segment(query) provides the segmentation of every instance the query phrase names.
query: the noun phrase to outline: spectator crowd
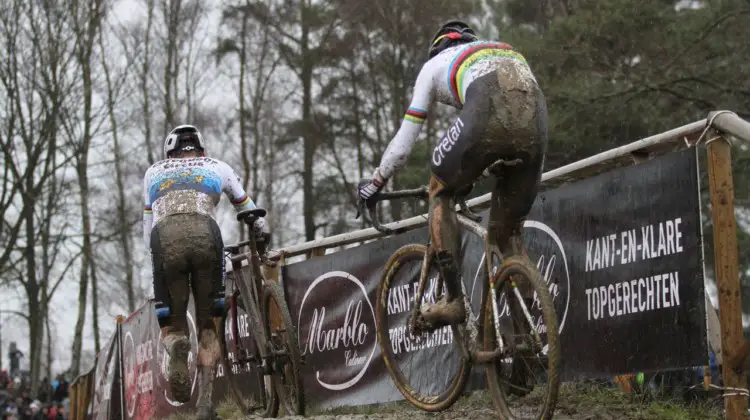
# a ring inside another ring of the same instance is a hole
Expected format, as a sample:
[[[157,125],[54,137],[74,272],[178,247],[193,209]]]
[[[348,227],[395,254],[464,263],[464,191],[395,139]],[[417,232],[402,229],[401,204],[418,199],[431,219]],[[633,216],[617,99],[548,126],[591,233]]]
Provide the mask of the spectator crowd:
[[[0,374],[0,420],[65,420],[69,418],[66,414],[69,402],[69,381],[62,375],[51,381],[47,378],[42,381],[36,398],[31,397],[29,378],[27,374],[20,373],[16,375],[10,375],[4,369]]]

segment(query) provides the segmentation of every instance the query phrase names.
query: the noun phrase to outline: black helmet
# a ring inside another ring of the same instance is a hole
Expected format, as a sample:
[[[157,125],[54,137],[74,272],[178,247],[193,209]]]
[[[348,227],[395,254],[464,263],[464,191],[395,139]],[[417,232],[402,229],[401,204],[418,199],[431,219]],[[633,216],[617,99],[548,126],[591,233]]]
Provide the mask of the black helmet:
[[[477,40],[474,30],[467,24],[458,20],[451,20],[442,25],[433,37],[429,49],[429,58],[431,59],[456,41],[471,42]]]

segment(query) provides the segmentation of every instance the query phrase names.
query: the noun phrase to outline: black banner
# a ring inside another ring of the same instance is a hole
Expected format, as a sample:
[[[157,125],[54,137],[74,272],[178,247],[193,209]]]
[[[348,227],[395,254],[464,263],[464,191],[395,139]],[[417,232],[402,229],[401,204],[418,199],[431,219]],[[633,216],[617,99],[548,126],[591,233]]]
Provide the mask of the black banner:
[[[542,273],[556,304],[563,355],[563,374],[566,378],[611,376],[615,374],[702,365],[707,355],[698,182],[695,148],[661,157],[630,168],[620,169],[540,194],[525,224],[524,235],[529,255]],[[376,292],[386,260],[403,244],[427,242],[426,228],[421,229],[284,267],[284,286],[307,362],[304,373],[306,390],[310,403],[322,407],[379,403],[401,399],[381,359],[374,328]],[[439,330],[426,340],[417,341],[397,328],[390,332],[399,363],[408,363],[413,383],[433,391],[444,387],[458,356],[450,329]],[[474,318],[479,315],[486,276],[483,241],[474,234],[463,232],[463,285],[471,301]],[[391,325],[405,322],[418,278],[420,260],[406,263],[388,308]],[[535,301],[531,312],[539,332],[547,332]],[[477,368],[470,388],[483,386],[481,368]],[[508,317],[502,297],[499,302],[502,317]],[[484,211],[482,224],[486,227],[488,214]]]
[[[407,233],[284,267],[283,282],[287,298],[298,332],[300,345],[306,361],[303,370],[306,394],[311,404],[320,407],[333,407],[341,405],[362,405],[401,400],[402,396],[393,384],[383,362],[375,331],[375,316],[376,294],[386,260],[400,247],[412,243],[426,243],[428,229],[422,228]],[[423,340],[417,340],[400,327],[408,314],[396,304],[391,322],[398,363],[403,366],[419,368],[420,380],[414,382],[433,392],[445,389],[445,379],[456,372],[459,354],[454,351],[453,335],[449,327],[442,328]],[[415,261],[409,270],[402,270],[395,283],[402,290],[410,287],[412,295],[418,281],[420,261]],[[465,283],[473,282],[477,269],[479,258],[463,262]],[[476,373],[467,391],[482,382]],[[464,248],[469,244],[468,235],[464,234]],[[421,372],[426,366],[430,369],[429,373]],[[440,366],[440,371],[435,373],[434,366]]]
[[[632,167],[623,168],[540,194],[526,223],[525,236],[530,255],[538,264],[555,298],[560,326],[566,376],[597,377],[623,373],[680,368],[705,364],[707,353],[701,225],[696,149],[691,148],[680,152],[669,154]]]

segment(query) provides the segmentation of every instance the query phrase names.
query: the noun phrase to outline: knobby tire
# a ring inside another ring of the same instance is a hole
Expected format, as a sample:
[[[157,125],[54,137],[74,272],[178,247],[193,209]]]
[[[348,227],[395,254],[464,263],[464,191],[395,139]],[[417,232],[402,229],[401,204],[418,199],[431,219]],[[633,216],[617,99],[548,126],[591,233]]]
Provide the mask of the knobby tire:
[[[471,363],[462,357],[457,375],[453,378],[448,389],[438,395],[423,395],[410,386],[409,379],[399,368],[391,343],[388,320],[388,300],[391,283],[402,264],[408,260],[416,260],[422,263],[428,250],[427,246],[420,244],[410,244],[399,248],[389,259],[386,264],[381,281],[378,288],[376,313],[378,341],[385,365],[397,388],[410,403],[419,409],[430,412],[444,411],[453,405],[461,395],[471,372]],[[456,353],[460,353],[458,340],[462,337],[457,331],[456,326],[451,326],[455,339],[454,344]],[[415,304],[421,306],[422,296],[415,296]]]
[[[547,328],[547,384],[542,409],[537,419],[542,420],[552,419],[558,397],[559,385],[560,363],[561,359],[560,352],[558,325],[554,304],[547,285],[539,272],[529,259],[524,257],[511,257],[505,259],[500,265],[497,275],[496,290],[513,276],[515,282],[520,283],[519,278],[523,278],[538,296],[545,324]],[[502,418],[515,418],[508,404],[506,390],[502,382],[507,379],[500,379],[502,369],[500,365],[503,360],[498,360],[486,366],[488,391],[496,409],[500,414]],[[491,294],[488,289],[484,315],[484,349],[488,351],[495,350],[496,345]],[[488,255],[488,261],[493,261],[492,255]]]

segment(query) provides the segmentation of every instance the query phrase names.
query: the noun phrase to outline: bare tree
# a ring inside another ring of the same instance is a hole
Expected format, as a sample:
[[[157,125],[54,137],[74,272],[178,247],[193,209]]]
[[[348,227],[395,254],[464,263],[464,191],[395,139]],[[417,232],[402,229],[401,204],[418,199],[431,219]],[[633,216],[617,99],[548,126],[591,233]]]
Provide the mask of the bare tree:
[[[71,159],[61,139],[58,128],[61,117],[72,103],[69,95],[75,82],[72,76],[73,43],[68,34],[70,26],[69,16],[47,3],[43,4],[16,1],[3,3],[0,7],[0,37],[6,54],[0,67],[0,80],[7,94],[4,105],[9,124],[1,143],[6,180],[13,186],[3,190],[4,219],[2,239],[8,240],[2,259],[13,264],[4,268],[4,284],[14,283],[21,288],[26,309],[20,314],[28,323],[29,351],[32,390],[36,391],[41,371],[41,359],[45,322],[52,297],[75,260],[75,255],[70,255],[69,263],[58,266],[61,257],[65,257],[67,236],[65,222],[65,199],[69,194],[61,170]]]
[[[315,239],[316,232],[322,225],[316,224],[315,188],[314,179],[314,158],[321,140],[321,131],[314,121],[314,102],[313,87],[315,70],[327,66],[335,65],[338,41],[336,29],[340,22],[338,10],[331,3],[321,3],[310,0],[298,0],[293,2],[285,1],[262,2],[258,1],[247,1],[245,6],[256,21],[274,31],[274,38],[284,63],[297,77],[302,89],[301,108],[301,118],[294,126],[293,135],[301,137],[303,142],[303,164],[301,174],[303,182],[303,214],[306,240]]]
[[[143,103],[143,118],[145,131],[144,136],[144,145],[147,152],[148,160],[148,164],[152,166],[155,161],[153,151],[153,146],[151,124],[151,113],[149,83],[149,76],[151,71],[150,54],[152,25],[154,20],[154,0],[146,0],[147,6],[147,22],[143,32],[144,36],[143,41],[143,57],[142,68],[140,76],[141,84],[141,95]]]
[[[229,54],[236,54],[239,62],[238,91],[239,148],[241,158],[243,185],[253,194],[258,194],[268,188],[262,186],[261,174],[265,141],[268,133],[263,132],[263,117],[268,107],[267,103],[273,93],[270,89],[273,85],[273,78],[280,63],[280,57],[273,52],[272,35],[256,22],[252,22],[249,7],[231,6],[223,11],[223,21],[232,33],[231,37],[223,38],[216,50],[217,60],[220,61]],[[273,198],[264,193],[265,208],[272,214]],[[244,239],[247,231],[245,224],[240,224],[241,238]],[[253,57],[252,66],[248,67],[248,55]],[[248,140],[251,135],[252,141]]]
[[[116,232],[118,239],[118,249],[121,253],[125,273],[124,286],[127,299],[127,308],[130,313],[136,310],[135,290],[136,286],[134,282],[133,233],[133,223],[128,212],[129,203],[126,197],[126,174],[123,166],[125,157],[120,141],[118,123],[116,115],[116,103],[125,78],[121,78],[121,82],[116,84],[113,80],[105,53],[101,55],[100,64],[105,78],[107,110],[114,150],[114,160],[116,191],[116,219],[113,224],[116,228]],[[99,34],[99,51],[106,51],[103,30]]]
[[[73,346],[73,361],[71,369],[74,374],[79,374],[83,327],[85,320],[89,278],[91,282],[94,339],[95,343],[95,352],[99,352],[101,346],[98,321],[98,287],[96,271],[96,263],[92,246],[92,236],[90,200],[89,196],[90,192],[88,172],[89,166],[89,151],[94,133],[94,112],[92,104],[94,84],[92,78],[92,57],[95,44],[101,25],[103,12],[103,0],[90,0],[85,2],[75,1],[71,3],[76,41],[76,60],[81,71],[83,94],[83,131],[80,141],[76,143],[75,165],[80,195],[80,209],[83,239],[82,249],[83,257],[81,266],[78,302],[79,306]]]

